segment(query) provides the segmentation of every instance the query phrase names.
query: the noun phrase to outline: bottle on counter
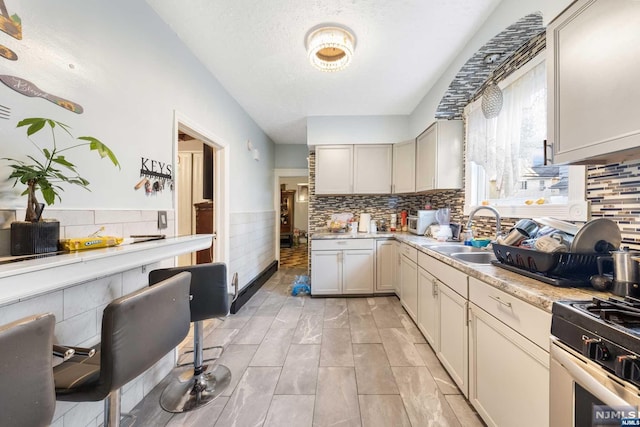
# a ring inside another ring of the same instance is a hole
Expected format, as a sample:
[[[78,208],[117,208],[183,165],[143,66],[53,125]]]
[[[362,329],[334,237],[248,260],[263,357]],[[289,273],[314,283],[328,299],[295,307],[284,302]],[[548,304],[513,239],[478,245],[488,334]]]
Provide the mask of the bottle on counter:
[[[408,231],[408,219],[407,221],[408,214],[407,210],[402,210],[401,213],[401,231],[406,232]]]
[[[467,246],[472,246],[472,242],[474,238],[474,234],[472,229],[470,228],[466,230],[464,234],[464,245]]]

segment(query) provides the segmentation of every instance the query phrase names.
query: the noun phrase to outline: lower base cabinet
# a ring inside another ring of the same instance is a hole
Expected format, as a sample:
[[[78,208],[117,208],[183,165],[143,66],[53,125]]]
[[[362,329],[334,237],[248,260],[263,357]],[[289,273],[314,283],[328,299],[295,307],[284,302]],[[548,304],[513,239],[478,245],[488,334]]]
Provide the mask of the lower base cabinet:
[[[467,300],[442,283],[438,288],[439,294],[439,302],[440,344],[439,349],[436,353],[441,362],[458,386],[464,395],[468,398],[468,312],[467,310],[468,304]]]
[[[470,387],[469,400],[488,426],[522,426],[541,427],[548,426],[549,420],[549,354],[494,317],[475,305],[471,304],[469,344]]]
[[[403,244],[401,248],[402,255],[400,265],[400,272],[401,292],[400,299],[402,305],[413,320],[417,322],[418,304],[418,274],[417,259],[418,253],[416,249],[408,245]]]
[[[419,266],[418,271],[418,313],[417,326],[433,349],[437,353],[440,348],[440,312],[439,293],[437,279]]]
[[[431,346],[441,362],[463,394],[468,398],[468,326],[467,275],[427,255],[420,253],[418,257],[418,312],[417,325]]]
[[[547,427],[549,423],[549,340],[551,321],[551,314],[540,309],[475,278],[469,278],[469,297],[470,313],[469,336],[469,400],[488,426],[518,426]]]
[[[397,244],[395,240],[380,240],[376,242],[376,270],[375,293],[390,293],[394,292],[396,284],[396,248]]]
[[[311,295],[371,294],[374,289],[374,273],[375,257],[374,253],[375,243],[374,239],[342,239],[338,240],[312,240],[311,261]]]

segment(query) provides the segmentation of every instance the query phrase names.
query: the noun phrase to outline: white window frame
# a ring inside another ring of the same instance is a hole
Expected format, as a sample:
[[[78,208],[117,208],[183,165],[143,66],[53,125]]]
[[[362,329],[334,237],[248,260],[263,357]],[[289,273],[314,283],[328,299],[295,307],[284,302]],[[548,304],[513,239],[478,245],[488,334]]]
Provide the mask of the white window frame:
[[[586,197],[586,166],[569,166],[569,177],[568,200],[566,204],[520,205],[506,205],[494,206],[499,212],[502,217],[522,218],[551,217],[564,220],[575,221],[587,221],[590,217],[590,204]],[[545,60],[544,50],[530,61],[498,84],[499,88],[503,89],[528,72]],[[474,183],[465,157],[465,193],[464,214],[468,215],[477,205],[471,205],[467,195],[471,194]],[[476,101],[467,105],[464,110],[464,119],[466,124],[468,112]],[[477,216],[491,216],[494,215],[485,210],[479,210]],[[465,125],[465,149],[468,139],[468,127]]]

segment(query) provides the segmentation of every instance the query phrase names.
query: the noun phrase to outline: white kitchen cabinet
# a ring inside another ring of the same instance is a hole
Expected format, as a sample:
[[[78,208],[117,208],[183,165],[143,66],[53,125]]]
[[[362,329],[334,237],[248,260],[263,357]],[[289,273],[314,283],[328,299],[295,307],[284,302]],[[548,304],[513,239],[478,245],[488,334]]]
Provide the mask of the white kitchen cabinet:
[[[463,124],[461,120],[439,120],[434,123],[416,139],[416,186],[415,191],[419,192],[438,189],[457,189],[462,188],[463,162]]]
[[[402,256],[401,249],[402,243],[395,241],[395,252],[394,256],[395,262],[395,268],[394,289],[397,297],[401,299],[401,276],[400,278],[401,270],[401,264]]]
[[[418,302],[418,279],[417,256],[418,256],[417,249],[406,244],[402,244],[400,249],[402,254],[401,261],[401,271],[400,275],[401,279],[401,294],[400,299],[402,305],[413,320],[417,322]]]
[[[390,194],[392,182],[392,144],[379,144],[375,145],[354,145],[354,181],[353,194]]]
[[[440,312],[439,293],[437,279],[419,266],[418,271],[418,313],[417,326],[433,349],[437,353],[440,347]]]
[[[375,291],[377,293],[389,293],[394,292],[395,288],[396,272],[396,244],[395,240],[378,240],[376,243],[376,268]]]
[[[469,357],[469,400],[488,426],[549,426],[549,361],[548,346],[551,315],[493,287],[474,278],[470,278],[469,292],[470,296]]]
[[[342,294],[342,284],[343,270],[342,255],[343,251],[339,250],[331,250],[329,251],[312,251],[311,256],[312,276],[311,280],[312,288],[312,295],[331,294]]]
[[[404,193],[411,193],[415,192],[415,140],[405,141],[406,142],[397,143],[393,145],[393,193],[397,194]]]
[[[374,284],[374,255],[375,241],[371,239],[340,239],[330,240],[311,240],[311,295],[369,294],[373,294]]]
[[[315,194],[349,194],[353,193],[353,145],[333,145],[331,146],[320,146],[316,147],[315,181]]]
[[[419,277],[418,314],[418,326],[434,350],[437,356],[456,384],[466,397],[469,392],[468,355],[468,278],[464,273],[435,259],[423,253],[418,253]]]
[[[435,352],[439,359],[465,396],[468,396],[468,324],[467,299],[463,297],[444,284],[440,283],[438,287],[439,297],[439,319],[440,330],[439,332],[440,342],[439,349]]]
[[[374,252],[372,248],[365,250],[347,250],[343,251],[343,275],[342,294],[369,294],[373,293],[374,275]]]
[[[611,163],[640,158],[640,123],[638,116],[640,57],[637,50],[640,43],[640,2],[633,0],[615,1],[615,8],[609,0],[579,0],[568,8],[547,27],[548,144],[553,146],[553,163]]]

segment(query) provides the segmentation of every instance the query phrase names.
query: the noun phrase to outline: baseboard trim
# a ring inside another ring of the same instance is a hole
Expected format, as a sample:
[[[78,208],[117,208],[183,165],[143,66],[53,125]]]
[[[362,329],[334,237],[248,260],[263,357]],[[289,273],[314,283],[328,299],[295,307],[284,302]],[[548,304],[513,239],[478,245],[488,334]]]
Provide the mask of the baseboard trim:
[[[240,291],[238,297],[231,306],[230,314],[235,314],[243,305],[247,303],[250,299],[262,286],[278,269],[278,261],[276,259],[253,279]]]

